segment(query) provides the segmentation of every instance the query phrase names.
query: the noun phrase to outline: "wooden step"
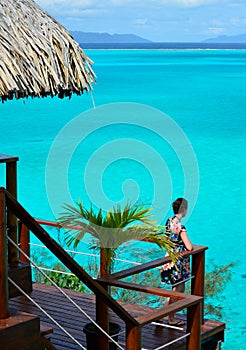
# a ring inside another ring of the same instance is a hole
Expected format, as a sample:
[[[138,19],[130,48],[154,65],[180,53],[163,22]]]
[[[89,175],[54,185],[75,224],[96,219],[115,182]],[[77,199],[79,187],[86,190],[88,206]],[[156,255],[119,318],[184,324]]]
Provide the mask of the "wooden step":
[[[38,316],[32,314],[28,314],[24,312],[15,312],[11,311],[9,317],[5,319],[0,319],[0,346],[1,350],[17,350],[21,349],[30,350],[40,350],[41,348],[40,335],[39,331],[40,327],[40,320]]]
[[[52,343],[50,339],[50,334],[54,333],[53,332],[53,328],[50,326],[42,322],[40,324],[40,328],[41,346],[41,350],[57,350],[57,349]]]
[[[8,269],[8,275],[24,292],[29,293],[32,291],[32,281],[31,270],[31,266],[23,262],[19,261],[17,265],[13,267],[14,266],[9,266]],[[9,284],[9,298],[13,298],[22,294],[10,281]]]
[[[57,350],[57,349],[51,342],[51,341],[43,336],[41,336],[41,350]]]
[[[46,336],[53,333],[53,328],[48,325],[44,323],[40,323],[40,333],[41,337]]]

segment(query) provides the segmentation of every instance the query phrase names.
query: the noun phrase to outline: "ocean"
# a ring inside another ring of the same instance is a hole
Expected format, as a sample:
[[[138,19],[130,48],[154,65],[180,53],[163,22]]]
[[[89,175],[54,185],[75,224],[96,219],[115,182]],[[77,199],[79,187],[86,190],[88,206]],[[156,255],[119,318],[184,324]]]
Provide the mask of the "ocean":
[[[246,308],[245,295],[246,285],[245,262],[246,240],[244,236],[245,202],[245,148],[246,106],[246,51],[244,46],[222,49],[210,48],[176,48],[106,49],[86,49],[86,53],[93,60],[97,81],[92,92],[62,100],[55,98],[15,100],[1,104],[1,153],[18,156],[18,199],[34,217],[52,220],[62,209],[63,203],[81,198],[88,206],[91,202],[106,209],[116,203],[124,203],[129,200],[154,207],[154,215],[160,223],[171,213],[170,204],[176,197],[185,196],[189,202],[189,214],[185,222],[191,241],[196,244],[208,246],[206,260],[208,267],[212,260],[219,265],[235,262],[232,281],[228,283],[224,292],[224,310],[223,321],[227,323],[226,335],[223,350],[246,350]],[[0,170],[0,184],[5,187],[5,170],[2,164]]]

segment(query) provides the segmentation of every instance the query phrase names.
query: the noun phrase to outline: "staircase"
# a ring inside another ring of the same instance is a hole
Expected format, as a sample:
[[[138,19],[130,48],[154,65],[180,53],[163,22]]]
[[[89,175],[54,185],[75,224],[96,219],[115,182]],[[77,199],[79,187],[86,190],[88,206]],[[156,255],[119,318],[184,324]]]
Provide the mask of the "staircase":
[[[142,342],[145,348],[149,343],[149,349],[153,349],[153,345],[156,341],[156,348],[163,349],[163,343],[169,339],[171,345],[167,349],[176,350],[201,350],[213,342],[223,341],[225,324],[204,320],[203,308],[205,253],[207,247],[194,246],[193,251],[184,253],[192,256],[192,275],[196,277],[191,280],[191,294],[188,295],[146,285],[140,285],[123,281],[124,278],[158,267],[171,260],[167,257],[159,259],[95,280],[56,242],[20,204],[16,199],[16,163],[19,158],[0,155],[0,163],[6,163],[7,170],[6,175],[7,188],[0,187],[0,338],[1,350],[42,350],[55,349],[54,345],[59,350],[63,349],[56,344],[51,344],[49,338],[52,334],[52,326],[40,323],[41,314],[36,313],[36,309],[29,313],[24,303],[24,308],[12,308],[8,307],[19,299],[21,294],[33,294],[33,289],[29,263],[19,261],[19,243],[28,254],[28,240],[19,241],[17,218],[26,231],[31,231],[56,257],[63,264],[89,288],[94,295],[94,303],[90,305],[90,312],[94,311],[94,322],[101,328],[97,332],[96,338],[101,350],[108,350],[109,342],[107,333],[110,311],[122,325],[125,331],[123,339],[124,349],[121,345],[120,349],[131,350],[142,350]],[[112,298],[108,292],[109,285],[128,290],[133,290],[163,297],[175,298],[176,302],[159,309],[142,308],[137,305],[123,305]],[[187,310],[186,327],[185,332],[174,345],[172,338],[176,333],[172,330],[156,329],[153,323],[171,313],[183,310]],[[48,300],[46,295],[47,287],[46,285],[43,291],[46,304]],[[79,337],[81,337],[83,325],[79,323]],[[84,345],[79,347],[86,350],[84,335],[81,339]],[[67,350],[78,349],[78,346],[67,346]],[[8,279],[14,282],[14,286],[9,286]],[[70,309],[68,310],[70,322],[71,320]],[[72,331],[75,325],[70,325]],[[63,313],[60,318],[64,319]]]

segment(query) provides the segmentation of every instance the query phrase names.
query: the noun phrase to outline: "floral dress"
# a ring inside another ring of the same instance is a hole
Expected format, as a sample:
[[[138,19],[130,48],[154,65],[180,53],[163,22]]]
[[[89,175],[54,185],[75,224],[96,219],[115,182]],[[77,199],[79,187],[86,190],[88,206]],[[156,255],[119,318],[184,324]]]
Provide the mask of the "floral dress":
[[[190,274],[190,256],[186,257],[181,257],[175,264],[172,262],[167,263],[162,266],[161,277],[162,282],[173,285],[181,282],[189,278]],[[174,252],[179,253],[187,250],[181,238],[181,234],[182,230],[185,230],[185,226],[181,225],[178,217],[174,216],[174,217],[168,219],[166,225],[167,228],[166,231],[170,236],[170,240],[175,244],[175,248],[172,249]],[[165,255],[168,256],[168,254]]]

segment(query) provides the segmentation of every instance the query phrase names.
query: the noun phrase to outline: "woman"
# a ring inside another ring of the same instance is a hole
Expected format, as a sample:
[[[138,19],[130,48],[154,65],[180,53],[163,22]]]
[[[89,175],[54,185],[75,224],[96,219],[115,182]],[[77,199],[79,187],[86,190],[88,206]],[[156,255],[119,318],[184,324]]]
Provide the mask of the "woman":
[[[170,239],[175,245],[174,251],[179,254],[180,257],[176,263],[171,262],[163,265],[161,275],[162,282],[172,285],[172,290],[178,292],[184,292],[185,288],[185,280],[189,279],[190,273],[190,257],[182,257],[182,252],[192,250],[192,244],[189,239],[185,226],[181,224],[182,218],[186,215],[188,207],[188,202],[183,198],[177,198],[172,204],[174,216],[168,219],[166,223],[166,230],[169,235],[170,233]],[[184,322],[175,319],[174,314],[168,314],[168,324],[178,326],[184,325]],[[167,302],[170,304],[176,301],[172,298]]]

